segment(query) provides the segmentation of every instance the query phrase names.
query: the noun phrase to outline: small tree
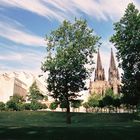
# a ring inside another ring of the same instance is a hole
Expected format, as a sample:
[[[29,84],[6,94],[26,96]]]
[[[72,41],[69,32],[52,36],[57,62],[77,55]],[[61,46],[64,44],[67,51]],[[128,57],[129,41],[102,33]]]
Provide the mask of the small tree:
[[[49,107],[51,110],[55,110],[58,106],[58,103],[56,102],[52,102]]]
[[[92,110],[93,112],[93,109],[97,108],[99,105],[99,100],[102,98],[100,94],[93,93],[90,97],[89,95],[88,102],[88,104]]]
[[[43,95],[40,91],[37,85],[36,81],[35,80],[29,89],[29,96],[28,96],[30,101],[35,101],[42,100],[47,97]]]
[[[6,107],[11,110],[20,111],[24,109],[23,106],[23,104],[25,101],[23,97],[17,94],[16,94],[12,96],[10,100],[6,103]]]
[[[79,92],[85,89],[85,81],[89,76],[89,72],[87,68],[86,69],[85,64],[93,64],[93,54],[95,51],[95,47],[99,39],[87,25],[86,20],[77,20],[76,18],[74,23],[70,23],[69,21],[64,21],[60,27],[56,30],[52,32],[51,33],[49,37],[46,37],[47,43],[47,51],[48,53],[46,58],[43,64],[42,65],[42,69],[45,73],[47,71],[49,72],[47,80],[48,86],[48,90],[50,91],[50,95],[56,100],[57,100],[61,103],[65,100],[67,106],[66,107],[67,111],[66,120],[67,123],[71,123],[70,106],[70,102],[75,99],[79,96]]]
[[[105,105],[102,99],[100,100],[99,101],[99,105],[98,105],[100,109],[101,107],[101,111],[102,113],[102,109],[106,106]]]
[[[87,113],[88,111],[88,110],[90,107],[88,102],[84,102],[83,105],[83,106],[86,110]]]
[[[109,113],[110,113],[110,109],[113,107],[114,99],[115,96],[112,89],[108,88],[105,92],[105,95],[102,100],[104,105],[105,106],[109,109]]]
[[[0,111],[4,111],[5,109],[5,104],[2,102],[0,102]]]
[[[79,110],[79,108],[82,104],[83,100],[73,100],[71,103],[71,107],[74,109],[78,108]]]
[[[122,101],[118,98],[115,98],[113,101],[113,105],[116,109],[116,114],[117,112],[117,108],[120,108],[121,102]]]

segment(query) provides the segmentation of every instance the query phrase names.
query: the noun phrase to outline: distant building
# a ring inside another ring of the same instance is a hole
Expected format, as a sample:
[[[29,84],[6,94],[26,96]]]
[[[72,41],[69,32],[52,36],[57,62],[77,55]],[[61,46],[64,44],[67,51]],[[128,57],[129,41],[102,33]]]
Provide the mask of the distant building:
[[[9,73],[4,73],[0,74],[0,101],[1,101],[5,103],[10,99],[10,97],[14,95],[15,94],[17,94],[24,97],[25,98],[29,91],[29,89],[33,82],[36,81],[38,87],[42,94],[47,95],[47,89],[45,85],[47,83],[45,83],[40,79],[39,79],[32,74],[31,73],[19,72],[11,72]]]
[[[8,74],[3,74],[1,75],[0,76],[0,101],[5,102],[7,102],[10,98],[12,96],[15,94],[17,94],[24,97],[25,98],[27,94],[27,85],[23,82],[15,77],[9,77]]]
[[[108,74],[108,80],[105,79],[105,75],[104,68],[102,66],[100,54],[99,50],[98,49],[97,60],[97,65],[95,70],[95,74],[94,81],[90,81],[90,85],[89,89],[90,95],[91,93],[95,93],[99,94],[104,95],[105,91],[109,88],[111,88],[113,90],[114,94],[119,94],[120,85],[120,81],[118,69],[116,66],[113,53],[112,49],[111,48],[111,53],[110,64]]]

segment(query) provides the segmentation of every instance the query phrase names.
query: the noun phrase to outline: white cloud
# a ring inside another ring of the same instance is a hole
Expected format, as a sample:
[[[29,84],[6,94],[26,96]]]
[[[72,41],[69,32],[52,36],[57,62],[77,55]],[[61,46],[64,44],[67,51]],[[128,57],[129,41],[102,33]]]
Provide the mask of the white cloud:
[[[14,48],[13,50],[11,49],[6,52],[2,53],[0,53],[0,63],[1,61],[0,67],[0,71],[23,71],[28,72],[41,73],[41,68],[40,70],[41,65],[41,61],[43,61],[44,60],[45,52],[44,53],[42,52],[30,50],[26,52],[26,53],[19,50],[18,52],[15,52]],[[13,47],[12,45],[11,47]]]
[[[128,3],[133,2],[139,10],[140,8],[140,4],[139,0],[85,0],[60,0],[36,0],[32,1],[28,0],[11,0],[13,1],[7,0],[0,0],[0,5],[4,6],[17,7],[28,11],[47,18],[51,20],[52,19],[56,19],[60,21],[61,21],[64,19],[68,19],[72,18],[76,16],[81,16],[81,12],[82,12],[91,17],[93,17],[99,20],[107,20],[112,19],[110,20],[115,20],[119,18],[123,15],[124,11],[128,4]]]
[[[34,46],[45,46],[44,40],[43,38],[33,34],[26,29],[25,28],[22,24],[12,19],[7,18],[2,16],[0,16],[1,20],[0,21],[0,36],[7,39],[19,44]]]

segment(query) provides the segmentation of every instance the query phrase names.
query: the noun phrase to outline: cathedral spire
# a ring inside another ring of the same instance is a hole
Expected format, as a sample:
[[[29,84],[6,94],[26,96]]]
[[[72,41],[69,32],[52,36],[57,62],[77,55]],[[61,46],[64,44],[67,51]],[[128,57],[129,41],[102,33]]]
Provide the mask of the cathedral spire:
[[[115,70],[116,68],[116,66],[114,58],[113,51],[111,47],[111,54],[110,65],[110,69]]]
[[[112,81],[114,78],[119,79],[119,73],[117,68],[116,67],[115,61],[112,48],[111,49],[111,56],[110,61],[109,74],[109,81]]]
[[[102,69],[102,65],[101,61],[100,52],[98,48],[97,61],[97,69],[100,70]]]
[[[103,70],[101,61],[100,52],[98,48],[97,61],[97,66],[95,72],[95,76],[94,81],[101,80],[105,80],[104,68]]]

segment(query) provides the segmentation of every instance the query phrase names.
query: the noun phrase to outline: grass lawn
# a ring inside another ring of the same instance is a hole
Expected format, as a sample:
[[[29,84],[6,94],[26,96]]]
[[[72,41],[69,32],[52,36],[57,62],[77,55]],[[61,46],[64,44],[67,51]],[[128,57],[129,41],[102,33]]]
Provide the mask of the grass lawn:
[[[72,124],[68,126],[65,122],[65,113],[59,112],[41,112],[25,111],[23,112],[0,112],[0,140],[46,140],[97,140],[95,139],[104,140],[140,140],[140,121],[137,120],[133,114],[105,114],[83,113],[72,113]]]

